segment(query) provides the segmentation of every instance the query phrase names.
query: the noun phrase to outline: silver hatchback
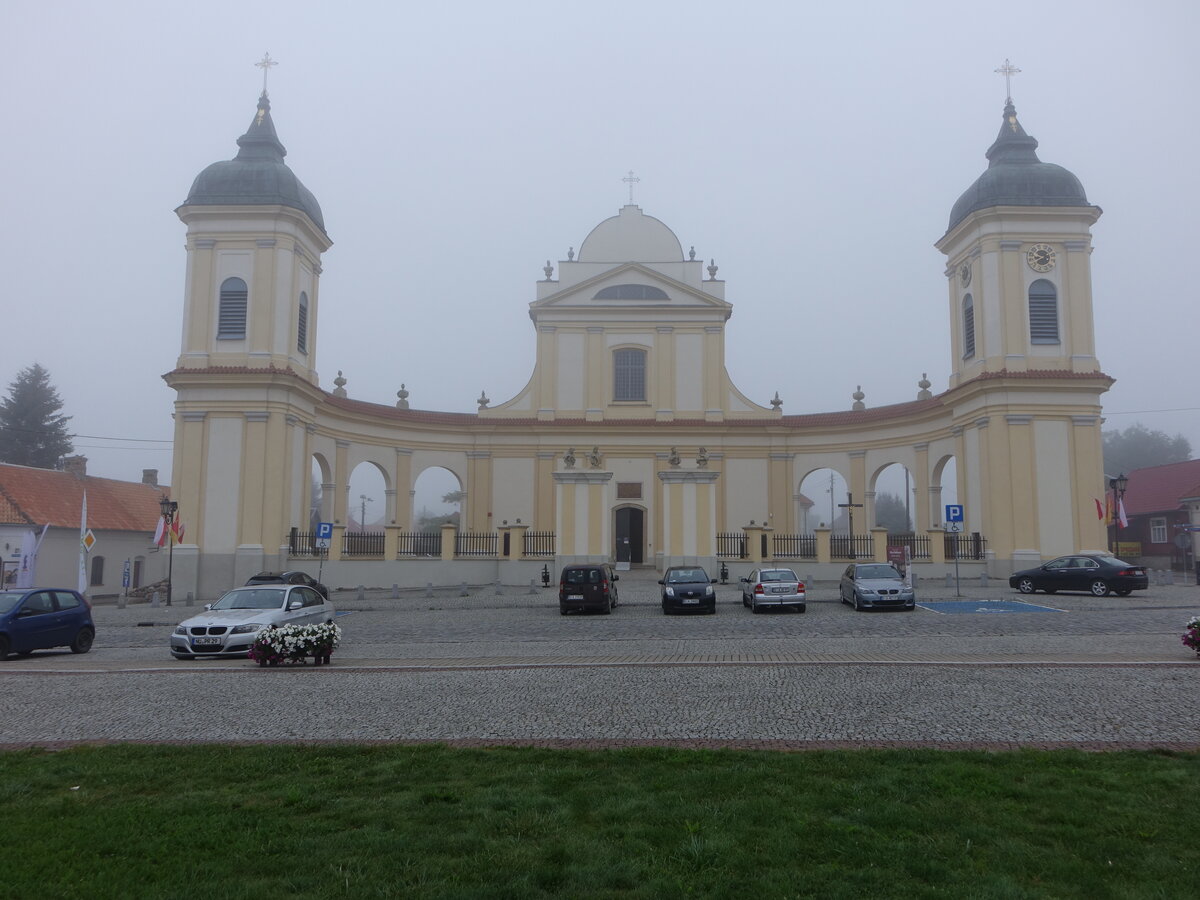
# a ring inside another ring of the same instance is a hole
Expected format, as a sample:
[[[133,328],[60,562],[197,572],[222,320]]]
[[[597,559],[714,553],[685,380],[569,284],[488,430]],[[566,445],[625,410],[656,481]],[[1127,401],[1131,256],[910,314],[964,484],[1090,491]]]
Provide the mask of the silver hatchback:
[[[804,583],[800,580],[794,571],[788,568],[765,568],[753,570],[747,577],[740,579],[743,605],[751,609],[754,614],[765,608],[790,609],[803,613],[806,609],[806,591]]]
[[[245,658],[259,631],[265,628],[289,624],[302,625],[332,622],[335,614],[333,605],[316,590],[305,585],[265,584],[232,589],[215,603],[205,607],[205,611],[180,623],[170,637],[170,651],[176,659],[194,659],[198,657]]]

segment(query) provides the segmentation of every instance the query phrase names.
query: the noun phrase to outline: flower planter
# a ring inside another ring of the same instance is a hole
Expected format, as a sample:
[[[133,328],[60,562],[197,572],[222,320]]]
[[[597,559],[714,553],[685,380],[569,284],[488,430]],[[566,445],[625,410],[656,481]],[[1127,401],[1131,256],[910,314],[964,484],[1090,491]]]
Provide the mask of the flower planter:
[[[287,625],[276,628],[262,629],[248,653],[249,658],[257,662],[260,667],[275,666],[285,663],[307,664],[308,659],[312,658],[314,665],[329,665],[333,651],[340,641],[341,632],[340,627],[332,623],[311,625]]]
[[[1200,657],[1200,616],[1194,616],[1186,623],[1186,630],[1181,639],[1183,644],[1196,651],[1198,657]]]

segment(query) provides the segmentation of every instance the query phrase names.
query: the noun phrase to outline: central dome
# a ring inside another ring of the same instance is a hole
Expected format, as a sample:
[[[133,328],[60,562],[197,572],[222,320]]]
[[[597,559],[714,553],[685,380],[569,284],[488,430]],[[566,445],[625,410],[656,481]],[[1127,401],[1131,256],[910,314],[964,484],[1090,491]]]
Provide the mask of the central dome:
[[[682,246],[672,230],[658,219],[644,215],[638,206],[632,204],[622,207],[618,215],[604,220],[592,230],[581,245],[578,258],[578,262],[614,263],[637,262],[678,262],[683,260]]]

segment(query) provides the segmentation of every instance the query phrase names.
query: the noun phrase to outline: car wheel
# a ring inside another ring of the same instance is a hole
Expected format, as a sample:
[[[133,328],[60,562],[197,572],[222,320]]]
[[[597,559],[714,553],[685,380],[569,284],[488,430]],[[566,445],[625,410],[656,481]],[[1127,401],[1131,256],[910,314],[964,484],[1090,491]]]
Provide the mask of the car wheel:
[[[610,597],[602,611],[606,615],[611,615],[613,608],[613,603]]]
[[[88,627],[84,627],[79,631],[70,645],[70,649],[73,653],[80,654],[86,653],[91,649],[94,638],[94,630]]]
[[[742,597],[742,602],[744,607],[748,608],[750,607],[750,603],[746,595],[743,592]]]
[[[567,610],[566,608],[560,607],[560,615],[565,616],[567,615]]]
[[[760,609],[757,604],[756,600],[752,600],[750,608],[753,614],[760,614]]]
[[[853,607],[855,611],[861,611],[862,607],[860,599],[857,590],[854,595],[853,602]]]
[[[1110,591],[1108,584],[1101,579],[1095,579],[1090,586],[1090,590],[1093,595],[1099,597],[1107,596]]]
[[[1123,597],[1128,596],[1132,593],[1132,589],[1124,589],[1115,591],[1116,595]]]
[[[0,635],[0,661],[6,660],[9,656],[11,645],[8,637]]]
[[[1036,589],[1034,581],[1031,578],[1025,577],[1018,581],[1017,587],[1020,592],[1024,594],[1031,594],[1035,593]]]

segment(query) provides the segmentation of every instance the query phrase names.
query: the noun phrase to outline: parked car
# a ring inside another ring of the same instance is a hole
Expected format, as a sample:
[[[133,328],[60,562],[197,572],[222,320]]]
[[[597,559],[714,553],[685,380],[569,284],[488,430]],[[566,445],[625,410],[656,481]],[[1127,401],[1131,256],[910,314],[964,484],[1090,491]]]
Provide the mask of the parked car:
[[[855,610],[890,608],[915,610],[915,592],[911,586],[906,586],[900,571],[890,564],[870,563],[866,564],[850,564],[842,574],[839,584],[839,598],[841,602],[851,604]]]
[[[36,650],[67,646],[74,653],[86,653],[92,648],[95,632],[90,607],[86,599],[76,591],[64,589],[31,588],[0,591],[0,661],[7,659],[10,653],[26,656]]]
[[[1087,591],[1096,596],[1104,596],[1112,592],[1120,596],[1127,596],[1134,590],[1143,590],[1149,587],[1148,575],[1143,567],[1134,566],[1107,554],[1078,554],[1056,558],[1038,567],[1017,572],[1009,578],[1009,586],[1025,594],[1031,594],[1039,590],[1052,594],[1058,591]]]
[[[620,578],[608,564],[576,564],[565,566],[561,572],[559,586],[559,600],[560,614],[565,615],[571,611],[584,611],[591,610],[609,614],[619,601],[615,582]]]
[[[658,584],[663,585],[662,598],[662,607],[664,614],[679,612],[705,612],[711,614],[716,613],[716,595],[712,585],[716,583],[716,579],[710,579],[703,568],[694,566],[669,567]]]
[[[305,572],[297,570],[281,572],[261,572],[251,577],[247,582],[247,586],[259,584],[289,584],[304,585],[316,589],[327,601],[329,597],[328,588]]]
[[[205,607],[205,611],[180,623],[170,637],[170,652],[178,659],[193,659],[197,657],[246,657],[259,631],[266,628],[288,624],[304,625],[332,622],[335,614],[333,605],[313,588],[305,585],[265,584],[236,588],[229,591],[216,602]]]
[[[747,577],[740,579],[743,605],[757,613],[762,609],[769,608],[792,609],[801,613],[806,611],[806,594],[805,585],[791,568],[766,568],[753,570]]]

